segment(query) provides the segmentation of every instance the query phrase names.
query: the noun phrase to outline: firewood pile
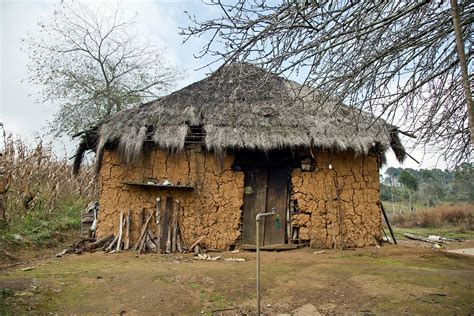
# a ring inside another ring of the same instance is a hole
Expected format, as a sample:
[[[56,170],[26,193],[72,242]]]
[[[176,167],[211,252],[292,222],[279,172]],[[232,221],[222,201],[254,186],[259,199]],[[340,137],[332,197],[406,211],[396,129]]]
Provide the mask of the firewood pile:
[[[161,211],[161,198],[156,198],[156,209],[152,211],[144,209],[140,210],[140,233],[138,239],[134,244],[131,238],[132,216],[132,211],[125,212],[121,211],[119,215],[119,224],[116,234],[103,237],[97,240],[90,238],[84,239],[69,247],[57,255],[58,257],[72,253],[79,254],[83,252],[93,252],[101,250],[105,252],[112,253],[128,250],[132,250],[141,253],[183,253],[188,252],[203,253],[207,250],[201,245],[206,236],[201,236],[195,239],[190,245],[186,245],[182,237],[182,225],[180,220],[183,209],[179,201],[169,197],[166,198],[165,209]],[[153,232],[151,225],[153,219],[156,224]]]

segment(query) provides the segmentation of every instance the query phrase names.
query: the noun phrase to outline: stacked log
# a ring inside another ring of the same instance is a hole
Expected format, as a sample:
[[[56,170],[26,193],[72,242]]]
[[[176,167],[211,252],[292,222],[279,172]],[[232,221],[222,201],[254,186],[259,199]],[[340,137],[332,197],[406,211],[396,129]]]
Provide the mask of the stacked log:
[[[90,238],[82,240],[61,252],[57,256],[73,253],[79,254],[85,251],[94,252],[92,251],[102,250],[109,253],[119,252],[123,250],[133,250],[142,253],[152,252],[157,253],[181,253],[189,251],[204,252],[204,249],[200,245],[204,238],[203,236],[196,239],[188,250],[182,236],[182,228],[181,219],[183,208],[178,200],[174,200],[170,197],[166,198],[165,209],[161,211],[161,197],[156,198],[156,210],[151,210],[141,209],[140,235],[134,246],[131,241],[132,213],[132,209],[126,212],[120,211],[117,230],[115,235],[110,235],[97,240]],[[156,231],[153,233],[151,229],[151,224],[153,217],[156,224]]]

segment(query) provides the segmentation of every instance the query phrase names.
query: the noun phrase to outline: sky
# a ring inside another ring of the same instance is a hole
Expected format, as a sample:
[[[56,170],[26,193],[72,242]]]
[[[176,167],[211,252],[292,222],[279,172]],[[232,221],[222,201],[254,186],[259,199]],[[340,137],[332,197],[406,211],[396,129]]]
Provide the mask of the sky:
[[[34,143],[36,137],[41,136],[44,140],[53,142],[54,148],[62,154],[72,155],[76,143],[68,137],[57,139],[45,135],[47,123],[57,110],[57,105],[50,103],[38,103],[37,100],[41,89],[27,82],[28,73],[27,69],[28,57],[21,49],[20,39],[26,37],[26,32],[38,33],[38,22],[46,22],[51,15],[55,2],[46,0],[42,1],[20,0],[0,0],[0,120],[4,125],[5,130],[21,137],[30,144]],[[184,76],[177,84],[177,88],[181,88],[191,83],[204,78],[212,69],[208,67],[203,69],[199,69],[209,63],[210,58],[198,59],[194,57],[205,43],[205,38],[193,39],[183,45],[184,38],[178,35],[179,28],[190,24],[185,11],[195,15],[200,19],[216,16],[220,12],[214,7],[210,7],[197,0],[179,0],[171,1],[149,0],[131,1],[123,0],[121,7],[128,12],[136,14],[138,31],[151,42],[164,50],[163,54],[166,60],[184,71]],[[403,165],[398,164],[392,152],[387,154],[388,162],[385,168],[390,167],[431,168],[437,167],[444,169],[447,165],[434,154],[424,155],[422,149],[408,146],[408,152],[422,164],[420,165],[408,158]]]

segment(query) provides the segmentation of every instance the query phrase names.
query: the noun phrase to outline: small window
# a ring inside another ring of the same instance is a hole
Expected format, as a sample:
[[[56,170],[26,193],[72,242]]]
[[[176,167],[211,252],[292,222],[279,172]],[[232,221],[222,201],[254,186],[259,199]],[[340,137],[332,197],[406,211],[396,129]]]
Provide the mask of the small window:
[[[185,145],[189,145],[196,144],[203,145],[206,134],[205,136],[205,131],[202,125],[200,126],[190,126],[190,130],[187,135],[185,139]]]

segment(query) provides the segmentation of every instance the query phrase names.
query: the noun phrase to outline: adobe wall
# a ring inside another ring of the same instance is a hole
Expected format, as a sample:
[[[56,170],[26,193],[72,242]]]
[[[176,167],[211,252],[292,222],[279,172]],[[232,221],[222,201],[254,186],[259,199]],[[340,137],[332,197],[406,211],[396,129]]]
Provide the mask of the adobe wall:
[[[234,156],[229,154],[221,165],[213,154],[204,152],[198,149],[190,149],[177,154],[168,154],[160,149],[149,152],[143,160],[137,162],[135,166],[123,164],[115,151],[105,151],[100,171],[100,209],[97,233],[99,237],[117,233],[120,211],[132,210],[132,244],[137,240],[140,228],[139,212],[143,208],[155,212],[155,198],[161,197],[161,210],[164,210],[166,197],[171,196],[183,206],[182,221],[182,232],[185,243],[189,245],[195,238],[205,235],[204,246],[219,249],[227,249],[239,241],[243,197],[244,173],[231,170]],[[321,248],[346,247],[360,247],[375,244],[381,237],[381,218],[379,200],[379,177],[377,156],[362,156],[356,157],[351,153],[316,153],[317,170],[313,172],[303,172],[299,169],[293,170],[291,178],[292,191],[290,199],[297,202],[299,214],[293,216],[293,224],[300,226],[300,239],[309,241],[312,246]],[[154,178],[162,181],[167,179],[176,184],[191,184],[196,188],[192,191],[147,188],[125,185],[125,181],[143,182],[146,178]],[[156,229],[152,221],[152,233]]]
[[[319,248],[361,247],[374,244],[381,239],[381,214],[379,198],[380,185],[379,180],[378,161],[376,156],[362,156],[356,157],[351,153],[339,154],[317,153],[315,158],[317,163],[317,170],[313,172],[302,172],[299,168],[293,171],[291,180],[292,184],[291,200],[296,201],[299,214],[293,216],[293,224],[300,226],[300,239],[310,241],[310,245]]]
[[[97,232],[99,237],[111,234],[115,235],[118,229],[120,211],[132,210],[132,244],[138,239],[140,222],[139,217],[140,210],[144,208],[154,212],[156,208],[155,203],[156,197],[161,197],[161,210],[164,210],[166,197],[171,196],[183,206],[182,221],[184,242],[188,244],[201,235],[205,235],[204,245],[211,248],[224,249],[235,243],[240,235],[239,230],[243,192],[244,176],[242,172],[235,172],[230,169],[234,159],[230,154],[225,158],[223,163],[219,163],[213,154],[202,152],[198,149],[191,149],[177,154],[168,154],[161,150],[154,150],[148,153],[142,161],[138,161],[135,166],[126,165],[120,160],[116,151],[105,151],[100,170],[100,208]],[[163,181],[167,179],[176,184],[192,184],[195,188],[192,192],[178,189],[165,189],[147,188],[125,185],[124,181],[134,181],[141,182],[148,178],[153,178]],[[152,232],[155,232],[156,226],[153,219]]]

